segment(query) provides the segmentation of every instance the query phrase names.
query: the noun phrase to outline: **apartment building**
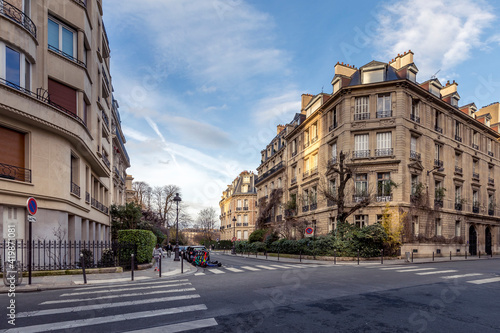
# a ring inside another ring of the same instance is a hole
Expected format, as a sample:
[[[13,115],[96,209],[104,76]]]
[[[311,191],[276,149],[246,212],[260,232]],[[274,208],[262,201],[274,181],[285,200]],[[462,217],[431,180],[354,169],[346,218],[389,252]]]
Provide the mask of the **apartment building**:
[[[253,172],[243,171],[232,182],[223,193],[221,200],[219,204],[221,211],[220,219],[221,223],[220,230],[220,240],[230,240],[234,238],[237,240],[248,240],[250,234],[255,230],[255,226],[257,215],[257,209],[256,205],[257,193],[255,185],[255,180],[256,176]]]
[[[110,69],[110,49],[102,18],[102,0],[60,0],[50,1],[10,0],[0,2],[0,230],[5,240],[7,228],[12,226],[16,231],[16,239],[25,240],[28,238],[26,200],[33,196],[38,202],[37,222],[33,223],[33,240],[92,241],[110,240],[109,204],[125,202],[125,176],[130,163],[124,144],[125,140],[121,128],[117,101],[113,99]]]
[[[410,50],[387,63],[373,61],[359,68],[341,63],[336,64],[332,82],[333,94],[303,95],[301,113],[306,119],[286,135],[287,158],[285,171],[287,178],[283,196],[293,218],[302,221],[304,226],[313,227],[316,235],[326,234],[336,228],[337,207],[324,193],[337,193],[340,178],[335,172],[327,173],[331,166],[338,166],[341,151],[346,156],[345,163],[354,171],[347,185],[344,198],[347,210],[366,199],[371,203],[349,215],[348,221],[361,227],[379,222],[385,207],[388,202],[397,220],[402,212],[406,213],[402,252],[411,251],[416,255],[445,254],[484,253],[499,252],[500,210],[498,211],[495,178],[500,177],[498,132],[492,126],[491,116],[475,116],[477,109],[474,103],[460,107],[456,81],[442,85],[436,77],[421,83],[417,82],[418,69],[413,61],[413,54]],[[262,190],[259,182],[259,198]]]

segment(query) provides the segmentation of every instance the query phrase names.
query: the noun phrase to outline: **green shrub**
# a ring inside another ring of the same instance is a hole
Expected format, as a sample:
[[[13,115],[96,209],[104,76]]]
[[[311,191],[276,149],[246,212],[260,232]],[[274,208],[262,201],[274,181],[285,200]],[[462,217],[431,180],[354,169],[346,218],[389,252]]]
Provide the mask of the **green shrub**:
[[[249,243],[258,242],[256,241],[260,242],[264,241],[264,238],[268,232],[268,230],[266,229],[256,229],[255,231],[250,234],[248,241]]]
[[[98,267],[114,267],[115,265],[115,254],[113,250],[111,249],[107,249],[103,250],[101,258],[98,263]]]
[[[137,264],[141,264],[151,262],[152,256],[152,252],[155,246],[157,241],[157,237],[151,231],[147,230],[140,230],[136,229],[134,230],[122,230],[118,231],[118,240],[120,243],[124,243],[128,245],[135,245],[136,251],[135,257]],[[132,253],[133,253],[134,249],[128,246],[121,248],[120,257],[125,259],[130,258]]]
[[[80,256],[79,265],[81,267],[83,267],[83,261],[84,259],[85,267],[85,268],[89,268],[93,267],[93,252],[88,249],[84,249],[80,252],[84,255],[82,256],[84,257]]]

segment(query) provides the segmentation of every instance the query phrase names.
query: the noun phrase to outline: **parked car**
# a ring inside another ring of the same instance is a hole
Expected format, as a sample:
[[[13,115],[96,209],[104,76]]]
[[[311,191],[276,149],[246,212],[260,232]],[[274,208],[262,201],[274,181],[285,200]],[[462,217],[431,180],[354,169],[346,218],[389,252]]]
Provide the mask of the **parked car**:
[[[188,262],[192,262],[198,251],[209,251],[204,247],[206,246],[188,246],[185,253],[185,258]]]

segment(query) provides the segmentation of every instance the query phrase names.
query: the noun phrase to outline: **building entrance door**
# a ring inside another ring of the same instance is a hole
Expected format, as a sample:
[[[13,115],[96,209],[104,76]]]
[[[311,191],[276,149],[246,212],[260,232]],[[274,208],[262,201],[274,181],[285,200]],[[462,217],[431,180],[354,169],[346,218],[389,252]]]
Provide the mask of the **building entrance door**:
[[[476,255],[477,253],[477,234],[474,226],[471,225],[469,229],[469,251],[470,255]]]
[[[492,253],[492,239],[490,227],[487,227],[485,233],[485,250],[486,254],[491,255]]]

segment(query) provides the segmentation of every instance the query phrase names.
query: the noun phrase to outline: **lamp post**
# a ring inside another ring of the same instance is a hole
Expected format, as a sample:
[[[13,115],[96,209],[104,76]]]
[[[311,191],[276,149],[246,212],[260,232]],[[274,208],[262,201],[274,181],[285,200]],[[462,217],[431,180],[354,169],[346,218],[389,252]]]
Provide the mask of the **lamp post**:
[[[174,261],[180,261],[179,254],[179,250],[178,231],[179,233],[178,224],[178,217],[179,209],[178,207],[181,200],[181,199],[178,193],[176,193],[176,195],[173,199],[176,203],[176,245],[174,249],[175,254]]]
[[[236,217],[233,217],[232,221],[233,223],[233,244],[231,254],[235,255],[236,254],[235,243],[235,234],[236,220],[237,222]]]

